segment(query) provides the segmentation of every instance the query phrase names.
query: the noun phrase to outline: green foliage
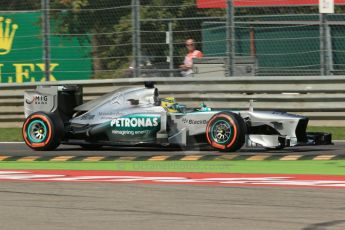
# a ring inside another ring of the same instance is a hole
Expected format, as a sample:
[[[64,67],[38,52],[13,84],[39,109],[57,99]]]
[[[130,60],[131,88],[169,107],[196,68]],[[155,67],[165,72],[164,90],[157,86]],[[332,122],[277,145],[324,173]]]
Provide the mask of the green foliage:
[[[56,32],[64,34],[76,34],[80,42],[88,41],[93,45],[92,55],[94,58],[94,70],[114,70],[113,74],[101,72],[95,76],[98,78],[103,75],[110,77],[117,77],[125,74],[132,60],[132,15],[131,2],[127,0],[100,0],[96,1],[86,0],[55,0],[51,8],[66,9],[70,9],[65,11],[53,11],[53,17],[58,21],[54,29]],[[165,43],[166,31],[168,31],[168,20],[164,19],[171,19],[173,23],[173,30],[178,32],[174,33],[175,52],[174,56],[180,56],[180,60],[176,60],[175,63],[180,63],[186,51],[184,45],[184,41],[188,38],[193,38],[197,41],[201,42],[201,20],[175,20],[173,19],[186,17],[193,18],[197,18],[207,16],[224,16],[225,10],[221,9],[197,9],[194,0],[141,0],[140,5],[142,53],[145,56],[154,56],[154,62],[164,62],[167,55],[168,50]],[[107,8],[110,10],[95,10],[101,8]],[[83,36],[79,34],[87,34]]]
[[[41,8],[41,1],[39,0],[21,1],[15,0],[9,0],[5,1],[1,1],[0,4],[0,10],[3,11],[28,10],[36,10]]]

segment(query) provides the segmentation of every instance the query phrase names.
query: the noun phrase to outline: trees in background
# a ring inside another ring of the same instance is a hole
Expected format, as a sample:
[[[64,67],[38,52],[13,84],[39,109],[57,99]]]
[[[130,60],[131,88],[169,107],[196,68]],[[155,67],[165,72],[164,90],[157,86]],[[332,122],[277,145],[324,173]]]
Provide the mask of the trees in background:
[[[57,21],[54,30],[62,34],[75,34],[81,43],[88,41],[92,46],[93,64],[94,70],[113,70],[119,75],[126,71],[133,60],[132,53],[132,9],[129,0],[52,0],[51,9],[63,9],[58,11],[52,11],[52,15]],[[197,9],[195,4],[195,0],[140,0],[140,6],[142,55],[149,56],[156,62],[165,62],[168,55],[168,45],[165,43],[169,20],[173,23],[174,37],[174,55],[177,56],[176,63],[177,65],[185,54],[184,40],[191,37],[201,42],[201,26],[202,20],[173,20],[180,18],[198,18],[206,16],[224,16],[225,10]],[[106,72],[100,72],[103,77],[108,77],[115,74],[111,71],[107,74]]]

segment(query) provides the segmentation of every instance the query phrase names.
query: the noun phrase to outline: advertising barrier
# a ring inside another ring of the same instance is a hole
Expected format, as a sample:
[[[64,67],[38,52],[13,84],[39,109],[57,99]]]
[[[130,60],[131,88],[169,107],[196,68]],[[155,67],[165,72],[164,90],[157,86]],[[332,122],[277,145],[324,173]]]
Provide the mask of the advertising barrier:
[[[8,13],[0,12],[0,83],[11,83],[40,82],[45,81],[44,72],[44,61],[42,57],[43,47],[41,25],[41,12],[22,12]],[[84,39],[82,45],[78,39],[72,36],[58,36],[53,34],[51,37],[51,60],[50,69],[51,73],[50,78],[51,81],[62,80],[75,80],[90,79],[92,72],[92,59],[90,55],[91,49],[87,41]],[[58,24],[56,21],[51,24]]]

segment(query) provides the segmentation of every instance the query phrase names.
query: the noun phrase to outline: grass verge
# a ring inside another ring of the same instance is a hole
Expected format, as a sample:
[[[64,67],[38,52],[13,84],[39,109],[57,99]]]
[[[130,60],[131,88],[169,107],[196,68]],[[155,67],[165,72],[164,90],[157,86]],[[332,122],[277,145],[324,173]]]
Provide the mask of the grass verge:
[[[147,161],[139,161],[135,162],[131,161],[105,162],[0,162],[0,169],[7,169],[16,170],[20,169],[24,170],[33,169],[70,170],[94,170],[139,171],[181,172],[201,172],[224,173],[243,173],[286,174],[308,174],[331,175],[345,175],[345,160],[319,161],[304,160],[302,161],[189,161],[157,161],[153,162]]]
[[[327,132],[332,133],[333,140],[345,140],[345,127],[326,127],[310,126],[312,127],[308,127],[308,131],[311,132]],[[0,128],[0,141],[23,141],[21,132],[21,128]]]
[[[0,141],[7,142],[12,142],[23,141],[22,135],[21,132],[21,128],[0,128]]]

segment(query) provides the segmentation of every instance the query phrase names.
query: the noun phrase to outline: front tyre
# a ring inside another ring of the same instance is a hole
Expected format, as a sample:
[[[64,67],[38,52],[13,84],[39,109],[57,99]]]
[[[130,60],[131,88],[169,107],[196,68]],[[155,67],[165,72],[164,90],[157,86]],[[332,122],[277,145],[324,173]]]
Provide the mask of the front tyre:
[[[209,121],[207,125],[206,132],[206,137],[209,144],[214,148],[220,151],[230,152],[234,152],[240,149],[244,145],[245,139],[246,130],[246,126],[242,118],[237,114],[229,112],[220,112],[222,113],[215,114]]]
[[[23,138],[26,144],[31,148],[38,151],[47,150],[53,150],[57,148],[60,144],[64,134],[64,127],[63,123],[59,117],[52,113],[37,112],[30,115],[25,121],[23,125],[22,130]]]

